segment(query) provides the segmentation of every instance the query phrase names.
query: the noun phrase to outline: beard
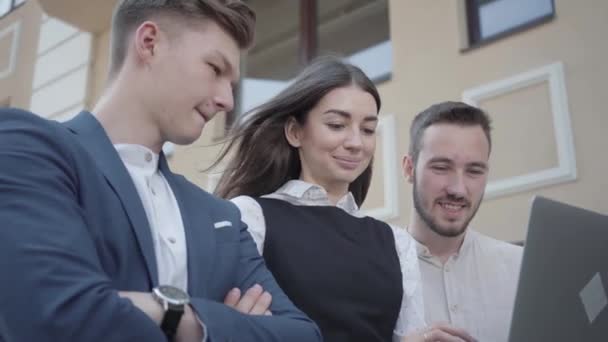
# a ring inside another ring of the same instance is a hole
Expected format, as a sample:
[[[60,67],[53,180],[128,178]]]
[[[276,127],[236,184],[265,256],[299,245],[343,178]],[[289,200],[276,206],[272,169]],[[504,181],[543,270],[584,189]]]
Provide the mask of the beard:
[[[465,199],[452,195],[448,195],[445,199],[455,202],[465,202],[472,210],[470,216],[466,218],[461,226],[456,229],[452,229],[449,227],[441,226],[435,219],[430,212],[425,209],[423,203],[425,202],[421,192],[419,191],[416,178],[414,176],[413,183],[413,195],[414,207],[417,213],[429,228],[438,235],[451,238],[460,236],[465,232],[470,222],[474,217],[480,206],[483,196],[479,200],[478,202],[473,205]]]

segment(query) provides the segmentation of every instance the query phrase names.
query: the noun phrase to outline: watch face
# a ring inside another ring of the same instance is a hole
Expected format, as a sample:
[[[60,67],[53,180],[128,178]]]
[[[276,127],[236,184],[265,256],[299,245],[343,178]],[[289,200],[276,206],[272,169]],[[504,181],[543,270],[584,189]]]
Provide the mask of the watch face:
[[[155,289],[158,293],[161,296],[171,304],[176,305],[183,305],[189,303],[190,298],[188,294],[180,289],[176,287],[167,285],[162,285]]]

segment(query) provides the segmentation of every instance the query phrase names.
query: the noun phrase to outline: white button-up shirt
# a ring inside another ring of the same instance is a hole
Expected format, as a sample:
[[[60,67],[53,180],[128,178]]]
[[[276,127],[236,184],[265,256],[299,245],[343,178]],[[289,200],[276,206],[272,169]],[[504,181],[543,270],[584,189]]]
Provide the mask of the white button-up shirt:
[[[406,230],[391,226],[393,232],[402,273],[403,294],[399,316],[394,331],[394,340],[399,340],[400,337],[425,327],[424,316],[424,308],[419,268],[416,253],[415,241]],[[322,187],[299,180],[290,180],[274,193],[261,197],[280,199],[296,205],[321,206],[328,206],[332,205],[326,192]],[[250,197],[240,196],[231,200],[240,208],[243,222],[248,225],[248,229],[256,244],[259,252],[263,253],[266,227],[263,211],[259,203]],[[337,202],[336,206],[342,209],[353,216],[360,217],[364,216],[359,209],[352,194],[349,192]]]
[[[141,145],[117,144],[115,146],[132,179],[143,205],[151,231],[153,240],[159,279],[159,284],[175,286],[187,292],[188,277],[187,270],[187,249],[184,228],[180,210],[175,196],[166,180],[158,168],[159,155]]]
[[[460,251],[449,258],[445,264],[431,254],[428,248],[416,241],[422,278],[426,317],[427,323],[448,322],[456,327],[464,329],[480,342],[507,342],[522,257],[522,248],[481,234],[468,228]]]

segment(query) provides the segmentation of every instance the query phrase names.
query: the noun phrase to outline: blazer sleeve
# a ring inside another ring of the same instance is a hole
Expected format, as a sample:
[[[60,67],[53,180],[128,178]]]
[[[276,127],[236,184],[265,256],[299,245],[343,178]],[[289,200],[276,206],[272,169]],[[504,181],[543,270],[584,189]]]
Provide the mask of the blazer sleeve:
[[[256,284],[260,284],[264,289],[272,295],[271,316],[243,314],[221,303],[203,299],[193,298],[192,304],[199,317],[206,326],[208,341],[212,342],[221,341],[288,341],[299,342],[322,341],[321,333],[316,325],[293,304],[279,287],[271,273],[266,267],[247,228],[247,224],[241,223],[240,232],[240,254],[238,282],[237,286],[244,290]],[[239,215],[237,222],[240,222],[240,214],[235,205],[231,204],[234,215]]]
[[[78,202],[79,184],[86,181],[86,175],[78,174],[71,139],[60,127],[24,111],[0,108],[0,275],[0,340],[9,341],[131,341],[166,341],[158,326],[128,300],[120,298],[102,269],[91,233],[87,228],[87,219]]]

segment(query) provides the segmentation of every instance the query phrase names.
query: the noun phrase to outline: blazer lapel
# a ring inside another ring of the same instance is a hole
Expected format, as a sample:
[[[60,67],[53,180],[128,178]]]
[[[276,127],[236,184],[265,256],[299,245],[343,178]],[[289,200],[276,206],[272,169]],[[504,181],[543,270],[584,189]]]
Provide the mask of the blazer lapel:
[[[215,245],[213,242],[213,222],[206,209],[204,211],[204,203],[200,203],[195,197],[187,198],[188,191],[177,178],[170,170],[164,154],[162,152],[159,159],[159,168],[170,186],[176,198],[180,211],[185,231],[188,261],[187,269],[188,271],[188,292],[194,296],[206,297],[208,294],[208,286],[210,279],[212,268],[212,259],[215,254]]]
[[[130,221],[146,263],[148,273],[154,286],[158,285],[158,274],[153,241],[149,225],[143,205],[131,178],[127,170],[113,146],[103,128],[93,115],[84,110],[73,119],[64,124],[76,134],[83,147],[87,150],[114,190],[118,195]]]

